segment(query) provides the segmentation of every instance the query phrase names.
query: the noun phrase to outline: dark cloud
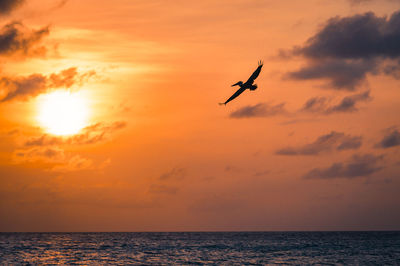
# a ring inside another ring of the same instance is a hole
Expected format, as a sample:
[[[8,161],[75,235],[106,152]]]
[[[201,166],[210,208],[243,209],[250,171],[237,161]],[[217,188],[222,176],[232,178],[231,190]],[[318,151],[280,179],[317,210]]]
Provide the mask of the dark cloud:
[[[332,113],[341,112],[353,112],[358,110],[356,106],[357,102],[370,100],[371,99],[370,95],[370,91],[365,92],[344,97],[341,102],[336,105],[327,108],[325,112],[328,114]]]
[[[46,146],[63,145],[83,145],[94,144],[100,142],[105,141],[109,135],[116,131],[126,127],[126,122],[119,121],[109,124],[101,123],[97,123],[84,128],[80,134],[77,134],[67,138],[61,137],[52,136],[45,134],[39,137],[32,138],[24,143],[24,147]]]
[[[42,41],[43,37],[49,35],[49,28],[45,27],[38,30],[31,30],[26,27],[20,22],[12,22],[5,25],[0,31],[0,56],[20,56],[24,57],[33,56],[43,56],[46,52],[46,47],[37,45]]]
[[[384,66],[383,71],[384,74],[389,75],[395,78],[396,79],[400,79],[400,60],[397,61],[388,63],[388,64]]]
[[[0,15],[4,15],[8,14],[19,6],[25,2],[25,0],[0,0]]]
[[[304,111],[308,112],[324,114],[326,115],[334,113],[347,112],[354,112],[358,110],[357,105],[358,102],[367,101],[371,99],[369,90],[364,92],[357,94],[350,95],[343,98],[339,103],[334,105],[330,105],[328,98],[324,97],[314,97],[309,99],[303,106],[300,111]]]
[[[344,138],[343,139],[340,144],[341,145],[338,145],[336,149],[338,150],[342,150],[357,149],[362,146],[362,137],[360,136],[348,136]]]
[[[301,110],[301,111],[314,112],[322,113],[326,111],[327,105],[327,98],[325,97],[313,97],[306,101],[306,102],[303,106]]]
[[[179,180],[184,178],[186,174],[186,172],[185,168],[174,167],[171,171],[162,174],[159,178],[160,180],[164,180],[177,179]]]
[[[230,116],[232,118],[242,118],[261,117],[265,117],[278,115],[288,113],[285,109],[285,103],[281,103],[276,105],[271,105],[267,103],[258,103],[260,104],[246,106],[239,109],[231,113]]]
[[[357,5],[366,3],[373,2],[374,0],[347,0],[349,1],[351,5]],[[398,3],[398,0],[386,0],[388,2],[395,2],[397,1]],[[385,0],[381,0],[380,0],[379,1],[383,1]],[[378,0],[375,1],[378,2],[376,1],[378,1]]]
[[[370,12],[364,14],[341,18],[337,17],[330,19],[325,26],[315,35],[308,40],[304,47],[295,48],[294,52],[305,56],[309,58],[319,59],[332,58],[361,59],[379,57],[398,58],[400,55],[400,48],[399,44],[400,38],[400,12],[396,11],[389,19],[386,17],[377,17],[374,13]]]
[[[59,73],[54,73],[47,77],[41,74],[33,74],[29,76],[25,77],[0,77],[0,84],[1,88],[0,93],[0,102],[5,102],[18,99],[21,100],[26,100],[31,97],[33,97],[46,92],[52,89],[61,88],[69,88],[75,84],[81,85],[83,81],[86,81],[88,77],[94,75],[94,72],[92,71],[81,74],[77,73],[77,68],[74,67],[64,70]]]
[[[288,73],[288,77],[294,79],[325,79],[329,80],[329,86],[336,89],[353,90],[365,80],[367,74],[375,74],[379,73],[390,74],[390,71],[381,71],[383,67],[383,63],[385,59],[396,60],[400,58],[400,12],[393,13],[391,17],[377,17],[372,11],[368,13],[341,18],[337,17],[328,20],[324,27],[321,29],[302,46],[294,48],[291,52],[292,55],[297,55],[302,56],[308,59],[308,64],[299,70],[294,72]]]
[[[362,145],[362,136],[357,136],[345,135],[344,133],[332,131],[331,133],[318,137],[314,142],[298,147],[287,147],[276,151],[276,154],[281,155],[317,155],[323,152],[328,152],[334,149],[338,150],[357,149]]]
[[[9,101],[15,99],[20,99],[25,100],[32,96],[40,94],[47,90],[46,81],[46,77],[40,74],[33,74],[26,77],[12,77],[14,78],[6,77],[2,77],[0,80],[1,92],[1,96],[5,95],[0,101],[0,102],[4,102]]]
[[[364,3],[372,1],[370,0],[347,0],[352,4],[361,4]]]
[[[376,143],[376,147],[383,148],[389,148],[393,147],[398,146],[400,145],[400,132],[396,129],[390,128],[392,129],[388,129],[386,134],[381,141],[377,144]]]
[[[383,156],[376,156],[372,154],[366,154],[362,155],[355,155],[347,162],[343,163],[341,162],[332,164],[329,168],[315,168],[313,169],[303,176],[303,178],[310,179],[324,179],[345,178],[352,179],[352,178],[368,176],[382,169],[383,167],[378,165],[383,158]]]
[[[327,60],[314,62],[297,71],[291,72],[287,74],[288,78],[300,80],[319,79],[325,79],[330,80],[327,87],[341,90],[347,90],[352,91],[365,80],[367,73],[375,73],[377,70],[377,64],[375,60],[344,60],[331,59]]]

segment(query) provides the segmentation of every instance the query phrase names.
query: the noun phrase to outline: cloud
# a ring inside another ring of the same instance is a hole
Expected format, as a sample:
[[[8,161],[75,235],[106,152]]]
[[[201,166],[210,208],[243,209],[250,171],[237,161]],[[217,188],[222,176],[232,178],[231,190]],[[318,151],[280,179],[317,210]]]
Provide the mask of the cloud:
[[[295,48],[294,52],[305,56],[309,58],[321,59],[331,58],[360,59],[378,57],[398,58],[400,54],[400,48],[398,44],[400,36],[400,30],[399,26],[400,20],[400,12],[396,11],[389,19],[386,17],[377,17],[372,11],[364,14],[341,18],[339,17],[331,18],[323,28],[315,35],[308,40],[304,47]]]
[[[126,127],[127,123],[123,121],[117,121],[112,123],[106,124],[108,123],[98,123],[87,127],[83,129],[81,134],[77,134],[71,137],[64,142],[70,144],[76,144],[80,145],[87,144],[94,144],[106,140],[108,136],[118,130],[122,129]]]
[[[114,132],[121,129],[126,127],[126,122],[122,121],[117,121],[109,124],[105,123],[98,123],[89,126],[83,129],[81,133],[66,138],[62,137],[53,136],[45,134],[39,137],[31,138],[24,143],[24,147],[46,146],[63,145],[82,145],[95,144],[107,140],[108,136]]]
[[[74,135],[69,137],[63,137],[53,136],[45,134],[41,136],[28,139],[17,149],[13,153],[13,158],[15,163],[21,164],[34,162],[35,163],[42,163],[44,168],[48,171],[64,173],[65,172],[88,170],[102,170],[110,164],[110,159],[100,162],[94,163],[92,159],[86,158],[78,154],[65,152],[65,145],[84,145],[93,144],[107,140],[110,134],[125,127],[127,123],[120,121],[112,123],[98,123],[87,127],[83,129],[81,134]]]
[[[0,102],[5,102],[13,100],[26,100],[30,98],[46,92],[52,89],[61,88],[69,88],[76,84],[80,85],[90,77],[94,75],[95,71],[91,71],[80,74],[77,72],[77,68],[73,67],[72,68],[66,69],[58,73],[53,73],[47,77],[41,74],[33,74],[28,76],[4,77],[0,77],[0,84],[1,88],[0,93]]]
[[[21,22],[16,21],[6,24],[0,31],[0,56],[20,56],[24,57],[35,56],[43,56],[46,52],[46,47],[37,45],[43,40],[42,39],[49,34],[49,27],[44,27],[40,29],[36,30],[31,30],[24,26]]]
[[[33,74],[26,77],[2,77],[0,80],[0,85],[2,88],[1,95],[3,97],[0,102],[6,102],[15,99],[20,99],[25,100],[32,96],[34,96],[43,93],[47,90],[46,81],[46,77],[40,74]]]
[[[56,4],[56,6],[52,9],[57,9],[61,8],[66,5],[66,3],[70,0],[61,0],[60,2]]]
[[[362,101],[366,101],[371,99],[370,95],[370,91],[365,92],[344,97],[340,103],[336,105],[327,108],[326,112],[327,114],[339,112],[353,112],[357,110],[356,106],[357,102]]]
[[[270,172],[269,170],[265,170],[263,171],[262,171],[254,173],[254,176],[258,177],[265,176],[271,173]]]
[[[328,99],[325,97],[313,97],[306,101],[301,110],[301,111],[314,112],[325,112],[327,104]]]
[[[331,133],[318,137],[314,142],[302,146],[296,147],[287,147],[276,151],[276,155],[317,155],[323,152],[328,152],[334,150],[332,149],[341,150],[358,149],[362,144],[362,136],[357,136],[345,135],[344,133],[332,131]]]
[[[318,79],[328,79],[329,81],[327,87],[336,89],[353,91],[359,85],[364,81],[368,72],[376,72],[377,68],[376,62],[372,60],[352,60],[350,61],[346,60],[328,59],[330,60],[316,61],[299,70],[292,72],[290,72],[285,76],[291,79],[301,80]]]
[[[353,5],[363,4],[365,3],[372,2],[375,0],[348,0],[352,6]],[[385,0],[388,2],[395,2],[399,0],[397,0]],[[383,0],[378,0],[381,1]],[[376,2],[378,2],[377,0]]]
[[[76,84],[81,85],[85,82],[91,77],[96,75],[96,72],[94,70],[82,73],[78,73],[77,69],[76,67],[72,67],[67,69],[63,70],[59,73],[55,73],[51,74],[48,78],[48,86],[52,88],[57,88],[62,87],[69,88]]]
[[[251,105],[243,107],[231,113],[230,116],[232,118],[242,118],[261,117],[265,117],[278,115],[288,113],[285,109],[285,103],[275,104],[277,105],[271,105],[267,103],[259,103],[255,105]]]
[[[52,168],[51,171],[58,172],[67,172],[78,171],[83,170],[94,169],[93,162],[93,161],[87,158],[85,158],[79,155],[76,155],[69,158],[64,163],[60,164],[57,165]]]
[[[24,162],[39,161],[54,162],[61,161],[65,159],[65,155],[63,150],[57,147],[33,147],[35,148],[25,149],[20,149],[15,151],[14,154],[14,158],[16,162]]]
[[[353,112],[358,110],[357,106],[358,102],[367,101],[371,99],[369,90],[364,92],[357,94],[350,95],[345,97],[338,103],[334,105],[329,105],[329,99],[325,97],[314,97],[309,99],[303,106],[300,110],[301,111],[324,114],[326,115],[334,113]]]
[[[6,15],[8,14],[19,6],[25,2],[25,0],[0,0],[0,15]]]
[[[355,4],[360,4],[372,1],[370,0],[348,0],[350,3],[354,5]]]
[[[177,193],[179,189],[175,187],[163,185],[151,185],[149,191],[150,193],[159,194],[168,194],[172,195]]]
[[[338,150],[342,150],[357,149],[362,146],[362,137],[360,136],[347,136],[343,138],[340,144],[341,145],[338,145],[336,149]]]
[[[377,17],[374,13],[370,12],[347,17],[335,17],[328,20],[324,27],[323,27],[302,46],[295,47],[292,51],[281,53],[288,55],[302,56],[307,59],[307,65],[296,71],[288,73],[287,78],[305,80],[308,79],[326,79],[330,88],[348,90],[355,90],[365,79],[367,74],[391,74],[390,71],[382,71],[385,60],[397,60],[396,66],[399,65],[398,59],[400,58],[400,13],[398,10],[389,17]]]
[[[40,162],[45,164],[44,166],[48,171],[59,172],[67,172],[84,170],[93,169],[102,169],[108,164],[107,160],[104,164],[97,164],[97,167],[95,167],[91,159],[85,158],[79,155],[75,155],[66,153],[62,148],[55,146],[50,147],[35,147],[31,148],[19,149],[15,150],[13,154],[13,158],[15,163],[19,164],[35,162]]]
[[[303,176],[303,178],[308,179],[324,179],[345,178],[349,179],[368,176],[383,169],[383,167],[378,165],[383,158],[383,156],[376,156],[372,154],[365,154],[363,155],[355,155],[347,162],[343,163],[341,162],[332,164],[329,168],[315,168],[310,171]]]
[[[386,134],[381,141],[377,144],[375,146],[380,148],[384,148],[384,149],[393,147],[398,146],[400,145],[400,133],[397,129],[391,128],[386,130],[387,132]]]
[[[177,179],[179,180],[184,178],[186,176],[186,172],[185,168],[180,168],[176,167],[171,170],[167,172],[162,174],[159,178],[160,180],[164,180]]]

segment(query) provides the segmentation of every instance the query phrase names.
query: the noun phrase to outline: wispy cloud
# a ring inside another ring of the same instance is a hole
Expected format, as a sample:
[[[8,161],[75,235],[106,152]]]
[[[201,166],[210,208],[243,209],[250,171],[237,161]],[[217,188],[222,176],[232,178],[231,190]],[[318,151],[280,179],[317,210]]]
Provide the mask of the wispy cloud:
[[[393,128],[390,128],[386,130],[385,129],[386,133],[385,135],[380,142],[375,145],[375,147],[384,148],[384,149],[393,147],[398,146],[400,145],[400,133],[397,129]]]
[[[159,179],[162,180],[179,179],[177,180],[183,179],[186,175],[186,170],[185,168],[175,167],[176,168],[172,168],[171,170],[160,175]]]
[[[308,179],[327,179],[342,178],[346,178],[350,179],[360,177],[365,177],[379,171],[384,168],[380,164],[383,158],[383,155],[378,156],[371,154],[366,154],[362,155],[354,155],[351,159],[346,162],[341,162],[333,163],[330,167],[324,168],[315,168],[310,171],[303,176],[303,178]]]
[[[362,136],[355,136],[347,135],[341,132],[332,131],[331,133],[319,137],[313,142],[302,146],[296,147],[287,147],[276,151],[276,154],[281,155],[317,155],[323,152],[328,152],[334,150],[341,150],[358,149],[362,144]]]
[[[63,137],[53,136],[45,134],[41,136],[29,138],[18,148],[13,153],[14,163],[21,164],[29,162],[39,162],[44,163],[44,167],[49,171],[58,172],[66,172],[86,170],[100,170],[109,165],[110,160],[106,160],[102,162],[95,162],[91,159],[80,155],[74,152],[67,152],[69,146],[74,145],[78,146],[83,145],[90,145],[109,140],[112,133],[125,127],[126,127],[126,123],[121,121],[107,124],[105,123],[98,123],[84,128],[80,134],[75,135],[68,137]]]
[[[266,103],[259,103],[255,105],[251,105],[243,107],[231,113],[230,116],[232,118],[242,118],[263,117],[273,116],[277,115],[286,114],[287,112],[285,108],[285,103],[282,103],[274,105]]]
[[[78,73],[77,68],[73,67],[72,68],[66,69],[58,73],[54,73],[48,76],[40,74],[33,74],[28,76],[2,77],[0,79],[0,84],[2,89],[0,102],[6,102],[14,100],[25,100],[56,88],[69,88],[76,84],[80,85],[90,77],[96,74],[92,71],[82,73]]]
[[[80,155],[69,154],[59,147],[55,146],[49,147],[37,147],[21,149],[17,149],[13,154],[14,163],[21,164],[32,162],[40,162],[45,164],[48,171],[59,172],[67,172],[83,170],[91,169],[95,169],[95,168],[91,159],[85,158]]]
[[[357,106],[359,102],[363,102],[371,100],[370,92],[369,90],[361,93],[345,96],[339,103],[331,105],[329,103],[329,99],[325,97],[314,97],[309,99],[303,106],[300,111],[329,115],[335,113],[343,113],[354,112],[358,110]]]
[[[46,146],[63,145],[84,145],[95,144],[107,140],[109,136],[114,132],[118,130],[122,129],[126,127],[126,122],[122,121],[117,121],[109,124],[105,123],[98,123],[89,126],[83,129],[81,133],[68,137],[61,137],[53,136],[45,134],[39,137],[35,137],[31,138],[24,143],[24,147]]]
[[[175,194],[177,193],[179,189],[176,187],[164,185],[160,185],[154,184],[150,186],[149,191],[150,193],[159,194]]]

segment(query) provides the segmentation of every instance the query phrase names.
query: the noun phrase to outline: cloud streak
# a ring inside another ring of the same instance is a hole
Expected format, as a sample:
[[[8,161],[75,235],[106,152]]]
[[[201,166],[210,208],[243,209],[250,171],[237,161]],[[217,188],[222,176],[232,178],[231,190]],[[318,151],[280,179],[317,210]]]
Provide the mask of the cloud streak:
[[[63,145],[86,145],[95,144],[107,140],[109,135],[113,133],[118,130],[122,129],[126,127],[126,122],[122,121],[119,121],[108,124],[104,123],[98,123],[89,126],[83,129],[81,133],[66,138],[64,137],[58,137],[45,134],[39,137],[31,138],[24,143],[24,147],[46,146]]]
[[[68,137],[58,137],[45,134],[39,137],[30,138],[18,149],[14,151],[13,156],[16,163],[36,162],[40,162],[44,164],[47,170],[55,172],[66,172],[88,170],[98,170],[102,169],[109,164],[109,160],[96,164],[90,159],[77,154],[66,153],[64,149],[66,145],[88,145],[106,141],[112,133],[125,127],[126,123],[121,121],[108,124],[103,123],[99,123],[89,126],[82,130],[83,133]]]
[[[176,167],[172,169],[172,170],[162,174],[159,178],[161,180],[169,180],[174,179],[179,180],[183,179],[186,175],[186,171],[185,168],[182,168]]]
[[[286,114],[287,112],[285,108],[285,103],[281,103],[279,104],[273,105],[266,103],[259,103],[255,105],[251,105],[243,107],[235,111],[230,114],[230,118],[242,118],[263,117],[275,116],[277,115]]]
[[[357,106],[359,102],[363,102],[371,100],[370,92],[369,90],[364,92],[347,96],[343,98],[339,103],[333,105],[329,105],[329,99],[325,97],[314,97],[309,99],[303,106],[300,110],[301,111],[316,113],[327,115],[335,113],[345,113],[354,112],[358,110]]]
[[[380,142],[376,144],[376,147],[385,149],[393,147],[398,146],[400,145],[400,132],[396,129],[391,128],[393,129],[388,129],[386,134]]]
[[[73,67],[57,73],[54,73],[47,77],[41,74],[33,74],[28,76],[4,77],[0,77],[0,85],[2,88],[0,92],[0,102],[6,102],[14,100],[26,100],[30,98],[46,92],[52,89],[61,88],[69,88],[76,84],[80,85],[90,77],[96,74],[92,71],[81,74],[77,73],[77,68]]]
[[[280,149],[275,152],[278,155],[291,155],[289,156],[298,155],[317,155],[324,152],[329,152],[333,150],[343,150],[358,149],[362,144],[362,136],[356,136],[346,135],[341,132],[332,131],[331,133],[319,137],[313,142],[302,146],[296,147],[288,147]]]
[[[85,158],[79,155],[66,154],[64,150],[55,146],[50,147],[36,147],[25,149],[21,149],[17,150],[13,153],[14,161],[17,163],[36,162],[40,162],[46,164],[47,170],[55,172],[67,172],[94,169],[93,161],[91,159]],[[100,164],[100,168],[104,165]]]
[[[308,179],[327,179],[344,178],[351,179],[359,177],[365,177],[377,172],[384,168],[378,164],[383,160],[383,156],[376,156],[372,154],[365,154],[363,155],[355,155],[347,162],[343,162],[333,163],[330,167],[324,168],[315,168],[310,171],[303,176],[303,178]]]

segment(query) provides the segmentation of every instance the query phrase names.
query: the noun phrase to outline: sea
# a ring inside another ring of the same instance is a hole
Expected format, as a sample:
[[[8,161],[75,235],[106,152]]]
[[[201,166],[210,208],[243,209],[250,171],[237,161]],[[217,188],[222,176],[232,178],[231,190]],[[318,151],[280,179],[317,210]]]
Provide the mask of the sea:
[[[382,231],[380,232],[166,232],[158,233],[154,232],[132,233],[125,232],[99,233],[0,233],[0,265],[41,265],[45,264],[84,265],[214,265],[340,265],[400,265],[400,231]]]

